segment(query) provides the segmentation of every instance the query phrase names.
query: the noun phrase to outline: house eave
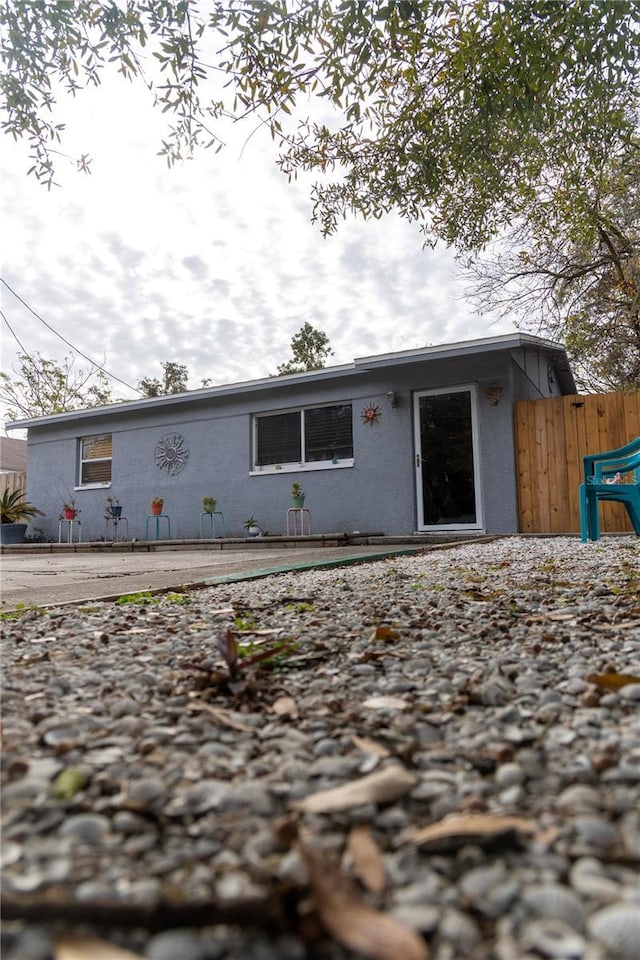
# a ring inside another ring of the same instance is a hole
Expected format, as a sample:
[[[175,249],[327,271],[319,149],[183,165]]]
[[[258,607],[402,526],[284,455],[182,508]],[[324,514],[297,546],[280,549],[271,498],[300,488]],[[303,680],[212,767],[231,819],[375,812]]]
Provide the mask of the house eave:
[[[6,424],[6,430],[35,428],[102,419],[122,413],[126,414],[230,397],[237,397],[266,390],[288,390],[295,386],[360,376],[372,370],[389,369],[406,364],[467,357],[484,353],[530,346],[546,351],[555,356],[555,365],[563,384],[569,388],[562,392],[575,393],[576,389],[563,346],[556,342],[528,334],[516,332],[510,334],[459,342],[447,343],[378,355],[356,358],[353,362],[300,373],[237,382],[193,390],[184,393],[122,402],[40,417],[14,421]]]

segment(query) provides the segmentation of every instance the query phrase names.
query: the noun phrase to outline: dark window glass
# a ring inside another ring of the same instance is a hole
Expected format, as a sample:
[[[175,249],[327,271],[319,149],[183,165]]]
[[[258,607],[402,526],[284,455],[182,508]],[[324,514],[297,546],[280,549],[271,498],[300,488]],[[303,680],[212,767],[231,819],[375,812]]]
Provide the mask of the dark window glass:
[[[343,404],[333,406],[304,410],[305,424],[305,460],[309,462],[328,461],[336,459],[351,458],[353,454],[352,425],[352,411],[351,404]]]
[[[301,461],[301,424],[300,411],[260,417],[257,420],[257,445],[256,464],[260,466],[281,463],[296,463]]]

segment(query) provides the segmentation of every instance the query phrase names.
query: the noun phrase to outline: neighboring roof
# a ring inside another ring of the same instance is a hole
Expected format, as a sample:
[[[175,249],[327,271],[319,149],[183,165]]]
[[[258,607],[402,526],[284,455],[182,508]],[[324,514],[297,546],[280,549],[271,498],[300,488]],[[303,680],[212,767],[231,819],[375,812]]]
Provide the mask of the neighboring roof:
[[[372,369],[389,368],[414,362],[424,362],[463,357],[499,350],[507,351],[529,346],[548,352],[556,370],[562,390],[568,394],[577,392],[563,345],[537,336],[515,332],[493,337],[429,346],[391,353],[359,358],[350,363],[294,374],[226,384],[157,397],[123,402],[19,421],[6,425],[7,430],[100,417],[124,412],[129,413],[149,408],[188,403],[204,399],[237,396],[263,390],[289,387],[294,384],[302,384],[361,375]]]
[[[0,437],[0,470],[3,472],[26,472],[27,468],[27,440]]]

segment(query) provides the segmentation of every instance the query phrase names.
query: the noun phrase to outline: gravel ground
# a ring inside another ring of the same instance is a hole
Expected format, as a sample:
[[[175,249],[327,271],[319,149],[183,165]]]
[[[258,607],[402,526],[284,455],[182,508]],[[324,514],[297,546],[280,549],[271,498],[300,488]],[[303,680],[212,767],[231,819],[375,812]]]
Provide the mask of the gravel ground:
[[[6,960],[62,959],[69,936],[98,936],[151,960],[337,960],[365,956],[386,960],[540,960],[637,960],[640,956],[640,689],[640,666],[640,540],[622,536],[584,545],[574,538],[506,539],[327,571],[298,572],[136,603],[28,611],[3,623],[3,955]],[[91,960],[98,949],[86,943],[75,956]]]

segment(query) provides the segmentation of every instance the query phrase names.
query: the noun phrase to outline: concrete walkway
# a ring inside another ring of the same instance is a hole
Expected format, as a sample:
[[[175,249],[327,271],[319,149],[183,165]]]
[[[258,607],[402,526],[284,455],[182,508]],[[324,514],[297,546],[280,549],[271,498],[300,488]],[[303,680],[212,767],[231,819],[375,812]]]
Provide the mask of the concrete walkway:
[[[286,570],[342,565],[409,553],[425,549],[425,545],[353,545],[293,544],[289,542],[271,545],[227,544],[224,550],[212,543],[209,548],[204,545],[153,544],[144,549],[141,543],[135,551],[93,549],[89,544],[82,549],[55,549],[46,552],[22,549],[5,550],[0,558],[1,583],[1,610],[12,610],[19,604],[47,605],[116,598],[124,594],[142,591],[159,591],[214,584],[232,579],[251,579]]]

